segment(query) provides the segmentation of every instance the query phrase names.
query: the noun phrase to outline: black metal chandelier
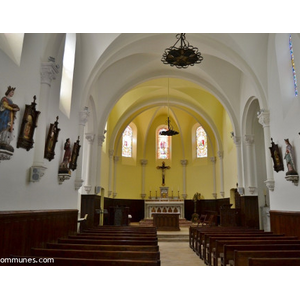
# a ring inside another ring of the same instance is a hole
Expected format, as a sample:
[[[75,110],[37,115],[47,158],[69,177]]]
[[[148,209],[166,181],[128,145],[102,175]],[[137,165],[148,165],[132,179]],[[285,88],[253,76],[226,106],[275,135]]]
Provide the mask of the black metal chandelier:
[[[168,79],[168,96],[167,100],[168,110],[168,116],[167,121],[168,129],[166,130],[161,130],[159,133],[159,135],[168,136],[173,136],[178,134],[180,133],[174,130],[173,129],[173,128],[170,123],[169,114],[169,77]]]
[[[185,33],[181,33],[176,35],[177,40],[174,45],[168,48],[166,48],[164,52],[161,60],[164,64],[168,64],[172,66],[174,66],[180,69],[185,69],[189,66],[193,66],[194,64],[198,64],[202,62],[203,58],[198,50],[198,48],[196,47],[191,46],[187,40],[186,41]],[[179,42],[180,40],[180,46],[175,47]]]
[[[174,128],[170,125],[170,120],[168,116],[168,130],[164,130],[160,131],[159,135],[169,136],[173,136],[179,134],[179,132],[178,132],[172,129]]]

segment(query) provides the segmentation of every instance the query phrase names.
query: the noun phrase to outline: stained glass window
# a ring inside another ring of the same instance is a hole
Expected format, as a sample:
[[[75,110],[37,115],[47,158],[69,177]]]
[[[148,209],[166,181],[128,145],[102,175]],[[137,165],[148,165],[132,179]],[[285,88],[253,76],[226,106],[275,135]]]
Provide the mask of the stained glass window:
[[[125,157],[132,157],[132,149],[133,131],[131,127],[129,126],[127,126],[123,133],[122,138],[122,156]]]
[[[295,96],[298,96],[297,83],[296,71],[295,66],[294,56],[292,40],[291,34],[289,37],[289,44],[290,52],[292,67],[293,76],[294,86]]]
[[[165,128],[160,128],[157,132],[157,158],[160,159],[169,159],[170,149],[170,137],[168,136],[159,135],[159,134],[161,131],[165,131],[167,130],[166,126]]]
[[[205,131],[202,126],[199,126],[196,130],[196,142],[197,158],[207,157],[207,135]]]

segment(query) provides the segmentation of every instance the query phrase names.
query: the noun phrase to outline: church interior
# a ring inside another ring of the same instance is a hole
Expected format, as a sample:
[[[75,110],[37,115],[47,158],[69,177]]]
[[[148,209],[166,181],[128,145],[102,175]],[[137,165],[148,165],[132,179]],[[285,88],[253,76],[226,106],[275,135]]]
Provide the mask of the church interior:
[[[152,228],[155,223],[167,232],[170,226],[160,221],[160,215],[176,216],[175,222],[188,236],[190,227],[199,228],[199,218],[202,214],[213,215],[213,225],[217,227],[241,226],[246,230],[252,229],[300,238],[299,165],[300,150],[299,103],[297,80],[300,68],[300,34],[293,33],[33,33],[0,33],[1,140],[0,145],[0,215],[1,259],[12,255],[26,255],[36,239],[43,243],[52,242],[64,236],[68,230],[79,232],[82,228],[123,226]],[[177,42],[187,43],[200,51],[200,60],[184,67],[162,59],[163,53]],[[186,246],[198,260],[197,249],[192,249],[187,239]]]

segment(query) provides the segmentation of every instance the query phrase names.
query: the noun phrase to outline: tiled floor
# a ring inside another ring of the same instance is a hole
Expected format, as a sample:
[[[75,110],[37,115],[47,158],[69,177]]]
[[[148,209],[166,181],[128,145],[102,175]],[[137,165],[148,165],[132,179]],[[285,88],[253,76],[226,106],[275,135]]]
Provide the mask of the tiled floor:
[[[206,266],[202,260],[196,254],[193,250],[189,247],[188,242],[183,242],[179,241],[181,242],[159,242],[160,255],[161,259],[161,266]]]
[[[206,266],[204,263],[189,246],[188,238],[189,232],[189,228],[181,228],[181,230],[176,232],[168,231],[158,231],[158,243],[160,252],[161,262],[161,266]]]

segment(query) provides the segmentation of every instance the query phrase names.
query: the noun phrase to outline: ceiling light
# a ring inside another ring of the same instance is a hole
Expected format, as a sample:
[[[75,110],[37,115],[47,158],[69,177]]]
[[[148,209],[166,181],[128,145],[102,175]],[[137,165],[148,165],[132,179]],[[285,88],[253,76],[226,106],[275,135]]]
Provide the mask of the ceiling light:
[[[185,33],[181,33],[176,35],[177,40],[174,45],[168,48],[166,48],[164,52],[161,60],[164,64],[168,64],[172,66],[175,66],[180,69],[183,68],[185,69],[189,66],[193,66],[194,64],[198,64],[202,62],[203,58],[198,50],[198,48],[196,47],[191,46],[187,40],[186,41]],[[180,40],[180,46],[175,47],[179,42]]]

